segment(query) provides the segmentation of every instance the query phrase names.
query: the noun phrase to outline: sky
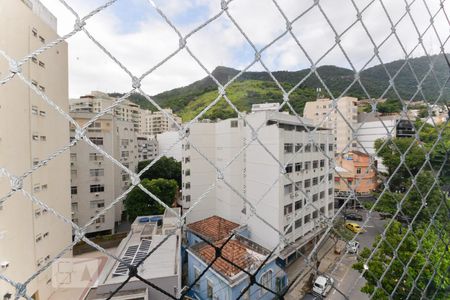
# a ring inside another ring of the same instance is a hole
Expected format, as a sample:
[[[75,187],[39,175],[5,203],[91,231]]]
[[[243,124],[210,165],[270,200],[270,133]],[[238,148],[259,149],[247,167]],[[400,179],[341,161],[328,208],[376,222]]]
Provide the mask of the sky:
[[[264,49],[260,59],[270,71],[285,70],[298,70],[310,67],[310,60],[319,65],[335,65],[360,71],[364,67],[369,67],[380,63],[379,58],[371,59],[374,53],[372,41],[378,45],[384,41],[378,52],[383,62],[405,58],[405,53],[413,50],[412,57],[424,55],[423,46],[415,47],[419,39],[415,27],[422,33],[431,22],[424,0],[416,0],[410,7],[411,18],[408,14],[396,26],[397,37],[391,34],[391,22],[395,24],[405,12],[405,2],[400,0],[382,1],[359,0],[354,2],[358,5],[365,28],[359,21],[348,29],[357,19],[357,11],[350,0],[320,0],[320,6],[310,7],[315,1],[275,0],[284,15],[279,11],[272,0],[233,0],[228,6],[228,12],[241,29],[237,27],[227,15],[223,14],[193,33],[191,32],[221,11],[220,0],[119,0],[88,20],[85,28],[97,41],[135,76],[139,76],[149,70],[154,69],[142,82],[143,91],[151,95],[189,84],[206,76],[205,68],[210,72],[219,65],[242,69],[248,67],[255,57],[254,46],[258,51]],[[109,92],[126,92],[131,90],[131,78],[82,31],[67,40],[69,51],[69,89],[71,97],[78,97],[94,90]],[[435,30],[431,27],[422,38],[425,49],[430,55],[440,52],[440,40],[445,41],[450,32],[448,21],[441,9],[434,19]],[[74,30],[75,16],[57,0],[40,0],[57,17],[59,36]],[[82,17],[107,1],[105,0],[64,0]],[[169,55],[179,48],[179,38],[176,31],[157,13],[157,6],[184,37],[188,34],[187,45],[202,66],[184,49],[168,59]],[[439,0],[425,1],[433,15],[439,10]],[[292,22],[292,31],[297,41],[289,34],[277,39],[286,30],[286,18]],[[255,63],[249,71],[264,71],[262,63]],[[342,49],[335,46],[336,34],[340,36]],[[389,15],[388,19],[381,2]],[[447,43],[444,49],[449,52]],[[370,33],[371,41],[366,30]]]

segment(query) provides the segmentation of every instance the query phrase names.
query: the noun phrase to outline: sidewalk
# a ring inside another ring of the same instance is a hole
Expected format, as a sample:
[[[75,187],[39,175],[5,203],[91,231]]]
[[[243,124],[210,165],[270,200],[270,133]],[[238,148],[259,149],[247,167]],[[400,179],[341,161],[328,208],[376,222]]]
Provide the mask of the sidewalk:
[[[297,275],[297,273],[303,270],[302,274],[293,285],[292,287],[286,295],[285,299],[290,300],[299,300],[310,288],[309,284],[310,276],[315,266],[308,266],[303,258],[300,258],[287,268],[288,279],[291,280]],[[318,270],[321,272],[327,272],[330,266],[334,264],[338,255],[334,254],[334,247],[336,242],[332,238],[328,238],[323,245],[318,251],[317,255],[320,262]]]

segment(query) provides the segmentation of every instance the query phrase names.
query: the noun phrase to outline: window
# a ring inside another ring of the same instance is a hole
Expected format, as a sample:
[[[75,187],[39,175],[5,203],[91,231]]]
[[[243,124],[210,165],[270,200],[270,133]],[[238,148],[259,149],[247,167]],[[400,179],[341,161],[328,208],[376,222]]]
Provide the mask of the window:
[[[307,144],[305,147],[305,152],[311,152],[311,144]]]
[[[72,204],[71,202],[71,206],[72,212],[77,212],[78,210],[78,204],[77,202],[73,202]]]
[[[200,269],[199,269],[196,267],[194,267],[194,281],[196,280],[198,281],[195,284],[195,288],[198,289],[200,289],[200,280],[201,273]],[[196,279],[200,279],[198,280]]]
[[[284,215],[286,215],[292,213],[293,209],[292,211],[292,204],[287,204],[289,205],[285,205],[284,208]]]
[[[362,168],[361,167],[357,167],[356,172],[357,174],[361,174],[362,172]]]
[[[328,145],[329,147],[328,146],[329,151],[334,151],[334,144],[330,144]]]
[[[299,181],[295,183],[295,191],[299,191],[301,189],[302,185],[302,181]]]
[[[325,160],[323,159],[321,160],[320,161],[320,166],[322,169],[325,165]]]
[[[319,194],[319,198],[321,199],[325,198],[325,191],[321,191]]]
[[[41,187],[41,189],[42,191],[47,190],[48,186],[47,184],[43,184]]]
[[[71,193],[72,195],[76,195],[77,193],[77,186],[71,186]]]
[[[328,209],[329,211],[333,209],[333,203],[332,202],[328,204]]]
[[[104,169],[90,169],[90,176],[104,176]]]
[[[292,192],[292,184],[288,184],[284,186],[284,194],[287,195],[291,194]]]
[[[89,160],[92,161],[103,161],[104,159],[104,157],[99,153],[90,153],[89,156]]]
[[[306,179],[304,182],[304,187],[307,188],[311,186],[311,180],[310,179]]]
[[[305,216],[304,219],[304,224],[311,222],[310,221],[310,214],[309,214]]]
[[[307,170],[311,169],[311,163],[312,162],[308,161],[304,163],[304,169]]]
[[[186,182],[185,185],[185,189],[190,189],[190,182]]]
[[[322,183],[324,183],[324,176],[320,176],[319,182]]]
[[[33,191],[36,192],[40,192],[40,185],[39,184],[35,184],[33,188]]]
[[[94,201],[90,201],[90,208],[93,209],[98,209],[103,208],[105,207],[105,203],[104,200],[92,200]]]
[[[186,144],[185,146],[185,150],[189,150],[190,148],[190,144]]]
[[[71,153],[70,156],[70,160],[71,162],[75,162],[77,159],[77,154],[75,153]]]
[[[39,139],[39,135],[37,133],[33,133],[32,135],[32,139],[36,141],[40,140]]]
[[[298,152],[302,152],[300,150],[302,149],[303,145],[304,144],[298,143],[296,144],[295,145],[295,152],[297,153]]]
[[[36,242],[40,242],[42,239],[42,234],[38,234],[35,239]]]
[[[291,233],[293,228],[292,226],[288,225],[287,224],[284,228],[284,232],[287,234]]]
[[[238,127],[238,121],[236,120],[231,120],[230,123],[230,127],[234,128]]]
[[[213,283],[208,279],[206,280],[207,286],[207,297],[208,299],[212,299],[213,297],[214,292],[213,294],[214,287],[213,289]]]
[[[46,112],[44,111],[40,111],[39,114],[40,116],[45,117],[46,116]]]
[[[329,188],[328,191],[328,195],[332,195],[333,193],[333,188]]]
[[[43,68],[45,68],[45,63],[41,61],[39,61],[39,66]]]
[[[329,173],[331,174],[328,174],[328,180],[331,181],[332,181],[333,177],[333,174]]]
[[[300,201],[296,201],[295,204],[295,210],[298,210],[302,208],[302,200],[298,200]]]
[[[99,146],[103,145],[103,137],[90,137],[90,139],[92,142],[94,144]]]
[[[320,149],[323,151],[325,151],[325,144],[320,144]]]
[[[129,144],[129,140],[127,139],[122,139],[121,141],[121,145],[124,146],[128,146]]]
[[[317,219],[318,217],[318,210],[315,210],[312,215],[313,220],[314,219]]]
[[[95,221],[96,224],[105,223],[105,215],[100,215]]]
[[[41,43],[45,43],[45,38],[41,36],[39,36],[39,38],[41,42]]]
[[[32,35],[35,37],[37,37],[37,29],[36,28],[32,28]]]
[[[187,169],[185,172],[185,176],[190,176],[190,169]]]
[[[185,201],[188,202],[192,201],[191,200],[191,196],[190,195],[186,195],[185,197]]]
[[[292,173],[293,169],[293,168],[292,164],[289,164],[287,165],[285,171],[286,169],[286,173]]]
[[[314,193],[316,194],[313,194],[312,198],[313,202],[318,201],[318,195],[319,197],[318,193]]]
[[[40,140],[42,141],[46,141],[46,136],[40,136]]]
[[[285,143],[287,144],[284,144],[284,152],[287,153],[292,153],[293,151],[293,144],[289,143]]]
[[[302,225],[302,219],[301,218],[295,221],[295,227],[296,229],[301,227]]]
[[[90,191],[91,193],[104,192],[105,189],[103,184],[97,184],[95,185],[90,185]]]
[[[296,172],[300,172],[302,168],[302,163],[301,162],[299,163],[295,163],[295,170]]]
[[[190,161],[190,157],[185,157],[185,163],[191,162]]]
[[[325,207],[324,206],[320,208],[320,213],[323,214],[325,213]]]
[[[314,177],[312,181],[313,186],[318,185],[318,177]]]
[[[272,276],[273,278],[272,270],[268,270],[268,271],[262,274],[260,279],[261,285],[262,285],[268,289],[272,289]],[[268,291],[264,289],[260,289],[262,295]]]
[[[31,110],[32,114],[37,115],[38,113],[38,107],[36,106],[32,106]]]
[[[313,163],[313,169],[314,169],[318,168],[318,164],[319,164],[318,160],[314,160]]]

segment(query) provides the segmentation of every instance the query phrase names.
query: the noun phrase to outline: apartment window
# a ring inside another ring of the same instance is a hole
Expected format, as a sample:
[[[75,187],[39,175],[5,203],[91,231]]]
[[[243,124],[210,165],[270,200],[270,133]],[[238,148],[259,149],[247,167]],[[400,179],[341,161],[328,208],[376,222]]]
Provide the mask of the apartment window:
[[[321,160],[320,161],[320,166],[322,169],[325,165],[325,160],[323,159]]]
[[[72,195],[76,195],[77,193],[77,186],[71,186],[71,193]]]
[[[361,174],[362,172],[362,168],[361,167],[357,167],[356,172],[357,174]]]
[[[103,208],[105,207],[105,203],[104,200],[93,200],[95,201],[90,201],[90,208],[93,209],[98,209]]]
[[[309,214],[305,216],[304,219],[304,224],[311,222],[310,221],[310,217],[311,219],[310,214]]]
[[[31,110],[32,114],[37,115],[38,113],[38,107],[36,106],[32,106]]]
[[[38,234],[35,239],[36,243],[40,242],[42,239],[42,234]]]
[[[314,160],[313,163],[313,169],[319,168],[318,167],[319,163],[318,160]]]
[[[185,185],[185,189],[190,189],[190,182],[186,182]]]
[[[307,170],[311,169],[311,163],[312,162],[308,161],[304,163],[305,165],[304,164],[304,169]]]
[[[295,210],[298,210],[302,208],[302,200],[298,200],[300,201],[296,201],[295,204]]]
[[[185,201],[188,202],[192,201],[191,200],[191,196],[190,195],[186,195],[185,197]]]
[[[121,141],[121,145],[124,146],[128,146],[129,144],[129,140],[127,139],[122,139]]]
[[[325,191],[321,191],[319,194],[319,198],[321,199],[324,199],[325,197]]]
[[[39,40],[43,43],[45,43],[45,38],[41,36],[39,36]]]
[[[324,182],[323,179],[324,181],[324,176],[320,176],[319,182],[321,183],[325,183]]]
[[[334,151],[334,144],[329,144],[328,147],[329,151]]]
[[[92,161],[103,161],[104,159],[104,158],[101,154],[97,153],[90,153],[89,156],[89,160]]]
[[[209,279],[206,280],[207,288],[207,297],[208,299],[212,299],[214,294],[213,291],[214,291],[213,284]]]
[[[313,202],[318,201],[318,197],[319,195],[320,194],[317,193],[313,194],[312,198]]]
[[[332,181],[333,177],[333,174],[329,173],[331,174],[328,174],[328,180],[331,181]]]
[[[72,212],[77,212],[78,210],[78,203],[76,202],[72,202],[71,205]]]
[[[262,285],[268,289],[272,289],[272,280],[273,274],[272,270],[268,270],[268,271],[262,274],[260,280]],[[263,294],[267,292],[267,290],[263,289],[261,289],[261,294]]]
[[[328,204],[328,209],[329,211],[333,209],[333,203],[332,202]]]
[[[39,66],[43,68],[45,68],[45,63],[41,61],[39,61]]]
[[[285,143],[287,144],[284,144],[284,152],[287,153],[292,153],[293,151],[293,144],[289,143]]]
[[[32,139],[36,141],[40,140],[39,139],[39,135],[37,133],[33,133],[32,135]]]
[[[286,173],[292,173],[293,169],[293,168],[292,164],[288,164],[285,169],[286,171]]]
[[[129,157],[129,151],[122,151],[121,153],[121,157]]]
[[[288,184],[284,186],[284,194],[287,195],[291,194],[292,192],[292,184]]]
[[[104,169],[90,169],[90,176],[104,176]]]
[[[186,144],[185,146],[185,150],[189,150],[190,148],[190,144]]]
[[[333,193],[333,188],[329,188],[328,191],[328,195],[332,195]]]
[[[190,157],[185,157],[185,163],[191,162],[190,161]]]
[[[302,181],[299,181],[295,183],[295,191],[299,191],[301,189],[302,185]]]
[[[305,152],[311,152],[311,144],[306,144],[305,148]]]
[[[185,176],[190,176],[190,169],[186,169],[188,170],[185,170]]]
[[[33,188],[33,190],[35,193],[40,191],[40,187],[41,188],[39,184],[35,184]]]
[[[317,219],[318,217],[318,210],[315,210],[312,214],[313,219]]]
[[[31,80],[32,86],[33,84],[36,88],[38,85],[38,84],[36,80]]]
[[[40,111],[39,114],[40,116],[45,117],[46,116],[46,112],[44,111]]]
[[[236,120],[231,120],[230,123],[230,127],[234,128],[238,127],[238,121]]]
[[[289,205],[285,205],[284,208],[284,215],[286,215],[292,213],[293,209],[292,211],[292,204],[287,204]]]
[[[46,136],[40,136],[40,140],[42,141],[46,141]]]
[[[95,185],[90,185],[90,191],[91,193],[104,192],[105,189],[103,184],[97,184]]]
[[[287,234],[291,233],[293,228],[291,227],[293,226],[287,225],[284,227],[284,232]]]
[[[75,162],[77,159],[77,154],[75,153],[71,153],[70,156],[70,160],[71,162]]]
[[[37,217],[41,216],[41,210],[40,209],[36,209],[35,212],[35,217]]]
[[[325,213],[325,207],[324,206],[320,208],[320,213],[323,214]]]
[[[48,186],[47,184],[43,184],[41,187],[42,192],[43,191],[47,190]]]
[[[37,29],[36,28],[32,28],[32,35],[35,37],[37,37]]]
[[[296,143],[295,146],[295,150],[296,154],[298,152],[300,152],[301,148],[302,150],[303,144],[299,143]]]
[[[318,177],[314,177],[312,180],[312,182],[313,186],[318,185]]]
[[[304,187],[307,188],[311,186],[311,180],[310,179],[306,179],[304,182]]]
[[[127,174],[122,174],[122,181],[127,181],[129,177],[129,175]]]
[[[95,221],[96,224],[105,223],[105,215],[100,215]]]
[[[301,227],[302,225],[302,219],[301,218],[295,221],[295,227],[296,229]]]
[[[302,163],[301,162],[299,163],[295,163],[295,170],[296,172],[300,172],[302,168]]]
[[[322,151],[326,151],[325,150],[326,145],[324,144],[320,144],[320,148]]]
[[[39,163],[39,159],[37,158],[33,158],[33,166],[37,166]]]
[[[90,137],[90,141],[91,140],[93,144],[100,146],[104,145],[103,144],[103,137]]]

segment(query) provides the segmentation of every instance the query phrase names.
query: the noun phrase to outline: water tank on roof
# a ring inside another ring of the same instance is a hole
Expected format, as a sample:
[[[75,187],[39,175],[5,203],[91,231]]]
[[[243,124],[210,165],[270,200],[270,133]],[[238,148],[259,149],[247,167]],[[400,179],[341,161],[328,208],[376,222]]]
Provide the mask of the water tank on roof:
[[[138,222],[141,223],[146,223],[150,222],[150,218],[148,217],[142,217],[138,219]]]

